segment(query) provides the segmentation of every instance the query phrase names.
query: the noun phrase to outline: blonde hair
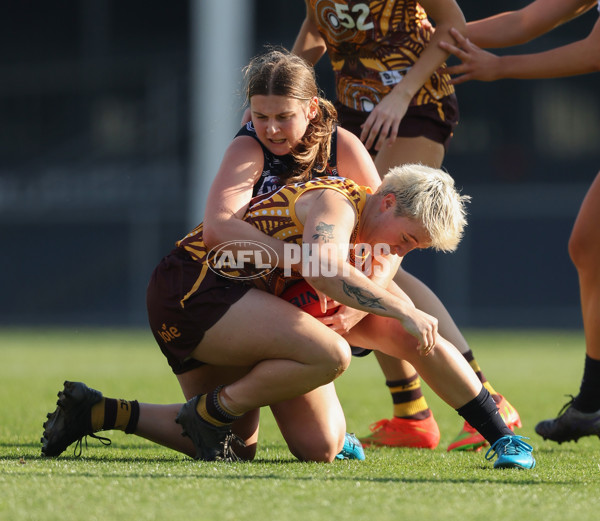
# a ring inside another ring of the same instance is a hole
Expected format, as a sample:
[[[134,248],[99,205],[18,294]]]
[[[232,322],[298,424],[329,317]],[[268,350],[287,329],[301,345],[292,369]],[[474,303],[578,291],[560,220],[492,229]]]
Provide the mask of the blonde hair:
[[[418,164],[407,164],[389,169],[376,193],[383,195],[393,193],[396,198],[396,206],[395,215],[414,219],[423,223],[431,239],[431,247],[439,251],[454,251],[461,239],[466,225],[466,213],[465,204],[469,202],[471,198],[458,192],[452,177],[441,170]]]
[[[317,116],[310,120],[308,127],[301,141],[291,152],[295,164],[284,181],[289,182],[305,181],[311,178],[313,169],[320,173],[326,169],[331,150],[331,136],[337,121],[337,112],[332,103],[320,96],[313,67],[306,61],[284,49],[272,49],[265,53],[254,57],[244,69],[245,96],[248,103],[253,95],[275,95],[288,97],[308,102],[316,96],[318,100]]]

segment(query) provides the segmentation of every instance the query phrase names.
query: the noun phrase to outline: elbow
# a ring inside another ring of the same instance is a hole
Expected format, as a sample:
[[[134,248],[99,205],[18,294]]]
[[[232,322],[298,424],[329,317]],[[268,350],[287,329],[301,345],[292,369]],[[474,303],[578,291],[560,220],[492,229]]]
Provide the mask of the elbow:
[[[579,43],[579,53],[582,58],[582,65],[580,73],[584,74],[591,73],[600,72],[600,46],[600,21],[599,21],[590,35],[589,35]]]
[[[448,31],[453,28],[455,29],[463,35],[467,36],[467,23],[463,12],[458,8],[444,14],[444,17],[440,16],[438,20],[434,20],[436,28],[435,33]]]
[[[463,35],[467,35],[468,31],[467,30],[467,24],[465,18],[464,18],[461,13],[461,16],[456,18],[453,22],[451,26]]]
[[[208,249],[212,249],[223,241],[221,237],[217,232],[214,227],[206,225],[205,222],[203,229],[203,235],[202,235],[204,243]]]

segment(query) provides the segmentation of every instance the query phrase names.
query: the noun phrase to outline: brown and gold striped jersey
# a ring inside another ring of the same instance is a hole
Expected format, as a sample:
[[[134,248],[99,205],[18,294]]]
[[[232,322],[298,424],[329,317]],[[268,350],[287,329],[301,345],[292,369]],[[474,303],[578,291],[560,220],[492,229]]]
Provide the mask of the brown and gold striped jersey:
[[[342,0],[310,0],[310,5],[314,11],[319,30],[326,42],[336,81],[337,98],[342,104],[359,111],[370,112],[401,79],[417,60],[430,40],[432,32],[432,27],[423,8],[415,0],[374,0],[370,1]],[[431,103],[440,105],[439,99],[454,93],[454,87],[448,83],[449,76],[435,72],[411,100],[411,105],[421,105]]]
[[[299,197],[309,191],[317,189],[334,189],[349,199],[360,216],[371,189],[367,187],[361,187],[351,180],[338,177],[323,177],[300,183],[284,186],[270,193],[253,198],[244,219],[265,234],[283,241],[299,245],[302,243],[303,225],[296,216],[295,204]],[[285,278],[282,268],[267,271],[264,275],[252,277],[258,268],[250,266],[241,269],[223,266],[218,269],[228,278],[245,282],[279,296],[291,283],[300,278],[300,274],[293,274],[291,278]],[[216,248],[209,251],[203,240],[203,228],[202,223],[177,243],[178,247],[186,250],[192,258],[202,264],[201,273],[205,273],[208,265],[215,265]],[[198,280],[195,286],[199,287],[202,281]],[[355,237],[358,227],[358,223],[354,231]]]

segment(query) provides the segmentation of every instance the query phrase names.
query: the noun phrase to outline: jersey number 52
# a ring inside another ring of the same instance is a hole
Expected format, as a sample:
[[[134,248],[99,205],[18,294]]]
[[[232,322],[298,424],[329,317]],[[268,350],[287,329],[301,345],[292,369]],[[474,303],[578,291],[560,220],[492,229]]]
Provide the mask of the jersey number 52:
[[[341,25],[349,29],[355,28],[361,31],[366,30],[373,29],[374,25],[372,22],[366,23],[365,22],[370,12],[368,5],[364,3],[360,3],[353,6],[351,10],[349,6],[345,4],[337,4],[336,2],[335,7],[338,18]],[[356,22],[350,12],[356,15]]]

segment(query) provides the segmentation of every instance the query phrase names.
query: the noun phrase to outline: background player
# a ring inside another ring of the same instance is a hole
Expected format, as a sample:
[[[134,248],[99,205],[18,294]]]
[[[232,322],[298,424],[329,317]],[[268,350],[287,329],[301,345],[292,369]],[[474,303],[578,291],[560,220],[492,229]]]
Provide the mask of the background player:
[[[463,63],[448,68],[447,72],[455,75],[452,81],[457,84],[470,80],[491,81],[504,78],[526,79],[563,77],[600,71],[600,20],[596,22],[588,36],[578,41],[537,53],[497,56],[478,47],[507,47],[527,42],[595,7],[600,7],[596,0],[537,0],[519,10],[507,12],[469,23],[464,37],[459,30],[452,30],[455,44],[449,40],[440,43],[440,47],[456,55]],[[557,418],[542,421],[536,425],[536,432],[543,437],[560,443],[590,435],[600,435],[600,174],[598,174],[588,190],[575,222],[569,242],[569,253],[578,273],[582,314],[586,343],[586,352],[583,377],[580,386],[579,394],[563,407]]]

